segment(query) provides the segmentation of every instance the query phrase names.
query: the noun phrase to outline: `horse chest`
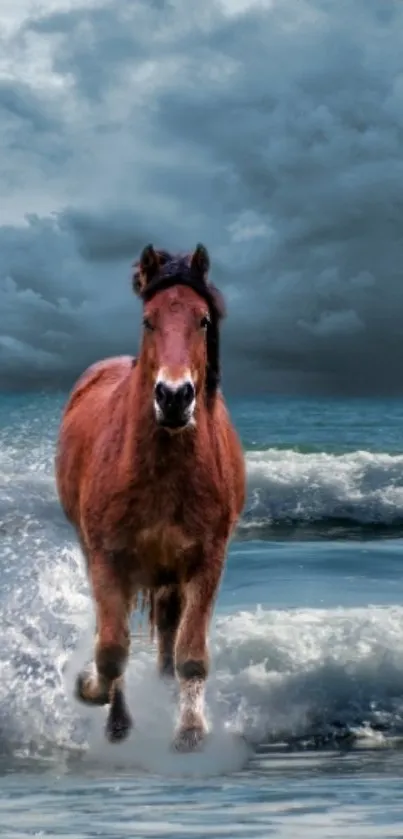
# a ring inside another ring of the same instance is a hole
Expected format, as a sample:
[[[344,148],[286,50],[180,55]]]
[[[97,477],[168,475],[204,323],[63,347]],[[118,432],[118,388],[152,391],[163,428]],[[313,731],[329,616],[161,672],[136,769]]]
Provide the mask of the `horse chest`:
[[[136,481],[125,495],[125,502],[109,531],[108,547],[112,550],[122,550],[133,556],[135,562],[149,567],[158,565],[167,569],[174,567],[179,570],[180,566],[194,556],[202,538],[204,529],[199,523],[202,508],[201,499],[193,482],[186,474],[181,476],[181,480],[174,481],[167,477],[159,482],[147,481]],[[205,512],[202,517],[205,522]]]
[[[137,511],[136,520],[136,539],[152,541],[156,538],[159,543],[172,544],[173,548],[180,542],[189,542],[190,534],[195,530],[197,515],[198,505],[194,492],[188,482],[184,481],[182,485],[171,485],[167,481],[143,494],[140,503],[134,504]]]

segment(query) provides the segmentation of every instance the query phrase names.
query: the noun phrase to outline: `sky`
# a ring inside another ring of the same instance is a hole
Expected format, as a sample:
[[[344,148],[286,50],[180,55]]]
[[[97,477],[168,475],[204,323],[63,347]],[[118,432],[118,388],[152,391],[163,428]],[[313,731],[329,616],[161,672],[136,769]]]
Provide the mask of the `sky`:
[[[326,393],[386,395],[403,393],[403,2],[397,0],[202,0],[20,0],[1,0],[0,13],[0,389],[67,388],[89,363],[109,355],[137,353],[142,310],[130,287],[131,264],[145,244],[187,252],[203,241],[211,255],[211,278],[225,293],[228,311],[222,338],[224,388],[241,393]]]

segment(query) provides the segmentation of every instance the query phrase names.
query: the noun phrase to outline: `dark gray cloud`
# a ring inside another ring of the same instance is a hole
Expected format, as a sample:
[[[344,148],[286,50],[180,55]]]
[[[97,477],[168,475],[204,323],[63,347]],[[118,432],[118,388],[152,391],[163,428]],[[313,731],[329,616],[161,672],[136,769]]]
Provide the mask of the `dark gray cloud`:
[[[320,390],[350,392],[403,392],[399,366],[403,341],[403,195],[403,79],[401,69],[402,4],[371,0],[287,0],[258,3],[236,0],[191,4],[186,1],[70,0],[33,13],[27,0],[25,11],[3,37],[4,66],[0,63],[0,193],[0,387],[65,385],[94,359],[114,353],[136,351],[140,310],[130,291],[130,264],[147,241],[173,249],[189,249],[201,239],[211,251],[214,277],[227,296],[229,313],[223,337],[226,382],[231,389]]]

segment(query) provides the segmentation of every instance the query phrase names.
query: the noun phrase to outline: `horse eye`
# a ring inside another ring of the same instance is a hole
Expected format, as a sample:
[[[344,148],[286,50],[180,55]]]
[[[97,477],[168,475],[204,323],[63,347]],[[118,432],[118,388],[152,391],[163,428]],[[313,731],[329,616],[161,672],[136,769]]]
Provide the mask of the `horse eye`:
[[[210,322],[210,320],[208,316],[205,316],[201,319],[200,326],[203,329],[207,329],[208,326]]]
[[[144,318],[143,321],[143,326],[145,330],[149,331],[153,331],[154,329],[154,327],[148,318]]]

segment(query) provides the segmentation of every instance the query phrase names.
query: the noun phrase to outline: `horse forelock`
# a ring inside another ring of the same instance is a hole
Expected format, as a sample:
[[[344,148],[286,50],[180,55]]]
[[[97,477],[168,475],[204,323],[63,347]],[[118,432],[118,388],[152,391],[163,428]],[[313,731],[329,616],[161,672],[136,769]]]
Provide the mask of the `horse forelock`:
[[[214,395],[220,383],[219,323],[226,315],[225,301],[222,294],[211,282],[198,276],[191,271],[191,254],[171,254],[167,251],[157,250],[160,265],[157,275],[141,290],[140,297],[143,303],[147,303],[158,293],[178,285],[189,287],[208,304],[210,316],[210,323],[207,329],[207,357],[206,390],[207,395]],[[134,284],[138,278],[140,270],[136,263],[133,279]]]
[[[212,283],[195,275],[191,270],[191,254],[171,254],[160,249],[157,253],[161,264],[157,274],[145,287],[140,294],[142,301],[147,302],[159,292],[176,285],[184,285],[190,287],[207,302],[210,310],[210,315],[215,315],[218,321],[224,318],[226,314],[226,309],[223,295]],[[135,266],[134,281],[140,276],[140,268],[138,262]]]

